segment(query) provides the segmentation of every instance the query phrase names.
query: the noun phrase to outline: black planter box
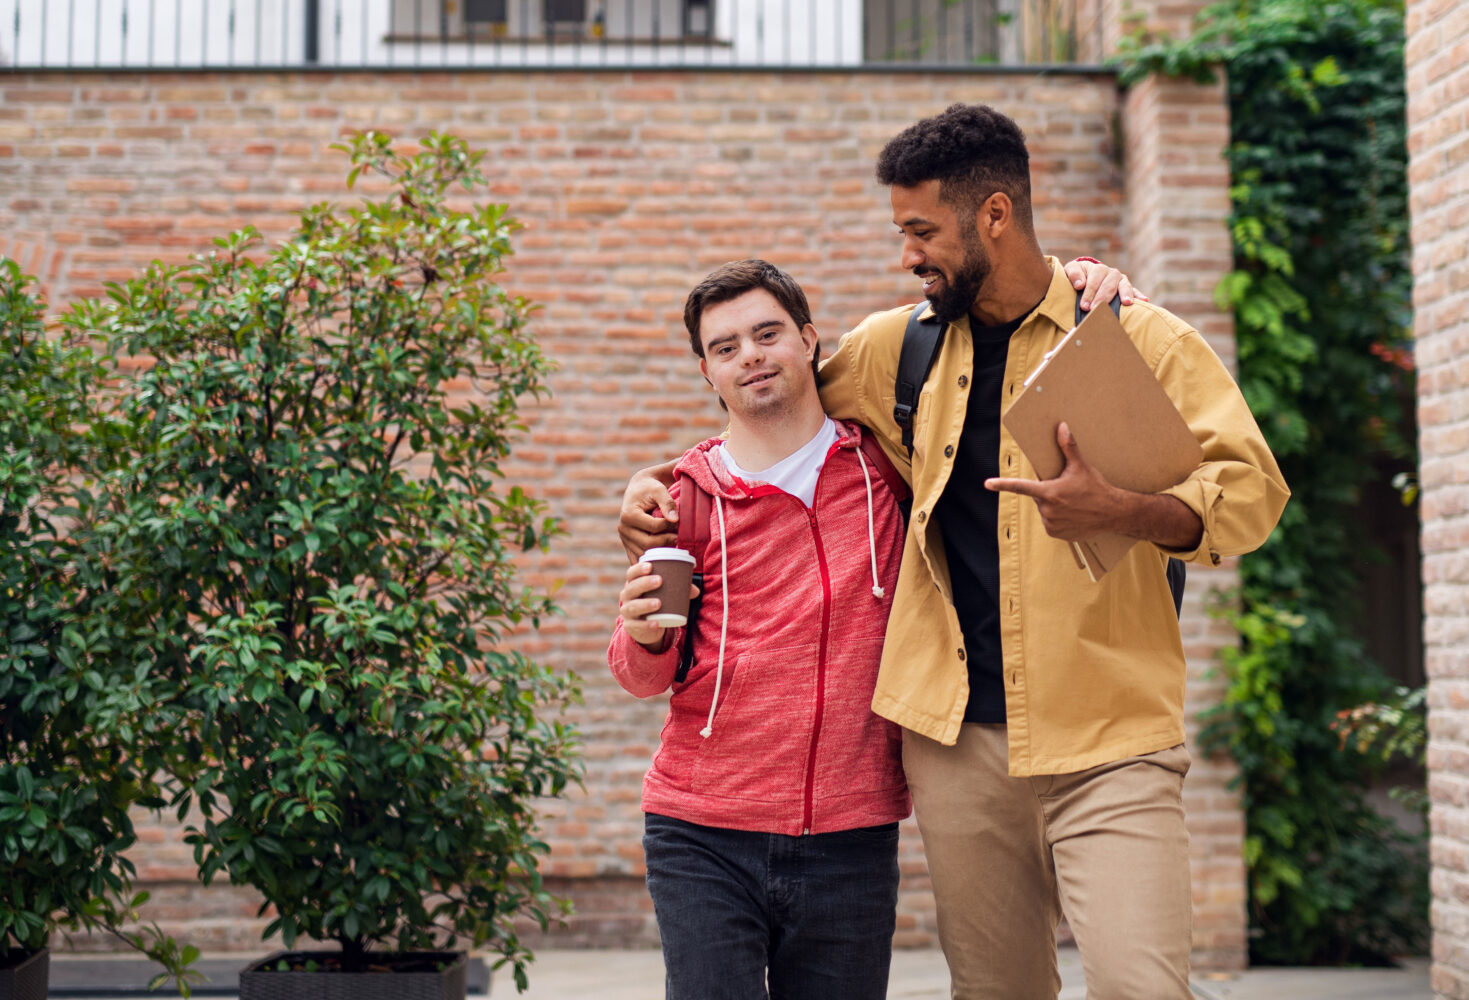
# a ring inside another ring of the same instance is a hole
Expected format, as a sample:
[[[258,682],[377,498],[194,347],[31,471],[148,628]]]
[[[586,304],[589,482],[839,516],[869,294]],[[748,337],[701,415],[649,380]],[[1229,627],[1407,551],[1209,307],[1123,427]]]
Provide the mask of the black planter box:
[[[282,960],[311,959],[322,965],[339,959],[339,952],[278,952],[243,969],[239,977],[239,1000],[465,1000],[468,959],[464,952],[385,953],[377,957],[385,960],[416,959],[446,965],[441,971],[404,972],[386,971],[344,972],[329,968],[321,971],[270,971]]]
[[[49,961],[49,949],[43,949],[16,964],[7,968],[0,968],[0,1000],[46,1000],[48,991]]]

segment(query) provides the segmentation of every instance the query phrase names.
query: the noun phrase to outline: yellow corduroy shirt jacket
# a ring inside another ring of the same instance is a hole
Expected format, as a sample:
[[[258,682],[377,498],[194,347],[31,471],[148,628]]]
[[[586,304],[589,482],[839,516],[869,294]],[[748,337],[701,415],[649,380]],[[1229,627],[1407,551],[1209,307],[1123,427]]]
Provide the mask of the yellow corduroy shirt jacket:
[[[1095,583],[1077,566],[1066,542],[1047,535],[1034,500],[1010,492],[999,495],[1000,609],[1010,773],[1015,776],[1068,773],[1176,745],[1184,741],[1185,660],[1172,599],[1162,567],[1168,555],[1210,565],[1263,544],[1288,500],[1289,490],[1233,378],[1199,333],[1161,308],[1145,303],[1122,308],[1121,323],[1203,447],[1204,461],[1186,481],[1168,490],[1202,519],[1203,535],[1195,551],[1167,553],[1147,542],[1136,545],[1122,563]],[[859,421],[872,429],[913,486],[913,506],[873,704],[873,711],[917,733],[949,745],[957,739],[968,697],[966,657],[941,536],[932,514],[949,478],[965,419],[973,352],[967,316],[950,326],[916,409],[911,467],[893,416],[895,376],[911,306],[870,316],[845,336],[820,369],[821,399],[830,416]],[[1076,294],[1056,260],[1047,257],[1054,273],[1046,298],[1010,338],[1001,409],[1019,393],[1026,377],[1073,326]],[[1036,478],[1035,470],[1002,424],[1000,438],[1000,475]]]

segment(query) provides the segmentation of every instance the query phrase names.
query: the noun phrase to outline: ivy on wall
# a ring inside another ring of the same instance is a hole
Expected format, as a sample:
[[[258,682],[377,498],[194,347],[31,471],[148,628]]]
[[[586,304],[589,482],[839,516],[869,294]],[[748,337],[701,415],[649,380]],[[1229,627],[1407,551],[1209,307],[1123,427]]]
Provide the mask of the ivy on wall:
[[[1387,459],[1410,460],[1414,453],[1402,0],[1232,0],[1208,7],[1187,42],[1136,36],[1125,43],[1121,59],[1124,86],[1153,73],[1204,80],[1223,67],[1230,102],[1234,269],[1217,287],[1218,302],[1236,316],[1240,383],[1285,473],[1294,495],[1269,543],[1241,561],[1242,594],[1227,613],[1242,635],[1241,646],[1223,657],[1229,691],[1203,733],[1207,747],[1229,750],[1242,769],[1245,795],[1253,961],[1270,963],[1381,963],[1426,945],[1428,894],[1424,845],[1373,810],[1364,798],[1374,759],[1344,750],[1330,724],[1344,711],[1386,695],[1392,684],[1366,654],[1357,626],[1367,609],[1356,600],[1357,569],[1373,555],[1355,514],[1362,493]]]

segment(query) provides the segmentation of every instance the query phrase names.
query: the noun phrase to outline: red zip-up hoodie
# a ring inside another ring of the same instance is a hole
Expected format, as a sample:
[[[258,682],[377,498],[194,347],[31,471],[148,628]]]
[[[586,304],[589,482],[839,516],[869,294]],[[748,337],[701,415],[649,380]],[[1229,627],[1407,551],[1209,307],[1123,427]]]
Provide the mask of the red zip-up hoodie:
[[[643,784],[643,810],[707,826],[793,835],[839,831],[899,821],[911,811],[900,758],[900,729],[872,712],[871,703],[905,532],[896,500],[857,448],[862,428],[838,423],[839,435],[819,475],[813,507],[769,484],[743,482],[726,471],[712,438],[686,453],[676,466],[714,497],[707,551],[703,555],[704,597],[694,622],[694,663],[684,683],[673,684],[683,633],[676,629],[666,652],[653,655],[625,634],[619,621],[609,649],[608,662],[619,684],[640,698],[673,688],[659,749]]]

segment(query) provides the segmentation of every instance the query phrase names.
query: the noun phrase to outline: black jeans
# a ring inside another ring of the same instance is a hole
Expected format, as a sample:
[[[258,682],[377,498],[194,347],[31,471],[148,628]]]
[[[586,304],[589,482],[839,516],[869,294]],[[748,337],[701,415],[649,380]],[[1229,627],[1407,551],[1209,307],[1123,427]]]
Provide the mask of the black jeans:
[[[897,823],[803,837],[712,828],[648,813],[644,841],[648,886],[655,908],[665,960],[667,1000],[882,1000],[886,997],[898,885]]]

